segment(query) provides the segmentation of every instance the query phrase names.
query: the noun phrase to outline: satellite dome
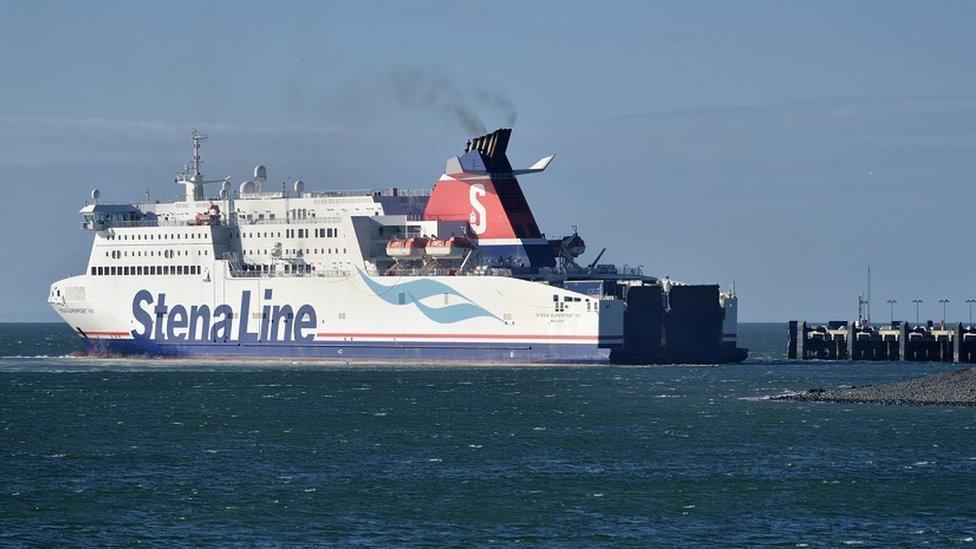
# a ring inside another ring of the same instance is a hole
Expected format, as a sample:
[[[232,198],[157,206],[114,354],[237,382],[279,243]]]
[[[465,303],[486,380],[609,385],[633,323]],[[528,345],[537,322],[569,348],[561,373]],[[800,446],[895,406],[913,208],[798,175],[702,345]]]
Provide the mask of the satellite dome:
[[[99,189],[96,188],[91,191],[91,196],[92,200],[96,201],[99,199],[101,194]]]
[[[267,168],[263,165],[259,165],[254,168],[253,175],[254,178],[259,181],[263,181],[267,179]]]
[[[247,194],[256,192],[256,186],[255,182],[249,180],[241,183],[239,189],[239,193],[243,195],[243,194]]]
[[[304,192],[304,184],[301,180],[297,180],[294,184],[294,189],[296,193],[300,195]]]

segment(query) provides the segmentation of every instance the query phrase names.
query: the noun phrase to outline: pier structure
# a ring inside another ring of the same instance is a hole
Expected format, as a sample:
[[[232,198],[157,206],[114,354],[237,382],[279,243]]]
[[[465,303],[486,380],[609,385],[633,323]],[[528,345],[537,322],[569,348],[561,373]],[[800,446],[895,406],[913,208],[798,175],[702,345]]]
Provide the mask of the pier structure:
[[[803,321],[789,321],[788,326],[789,335],[788,358],[800,360],[816,360],[925,361],[963,363],[976,363],[976,325],[959,323],[947,324],[929,322],[913,325],[903,321],[895,321],[881,325],[861,323],[852,321],[833,321],[823,325],[809,324]]]

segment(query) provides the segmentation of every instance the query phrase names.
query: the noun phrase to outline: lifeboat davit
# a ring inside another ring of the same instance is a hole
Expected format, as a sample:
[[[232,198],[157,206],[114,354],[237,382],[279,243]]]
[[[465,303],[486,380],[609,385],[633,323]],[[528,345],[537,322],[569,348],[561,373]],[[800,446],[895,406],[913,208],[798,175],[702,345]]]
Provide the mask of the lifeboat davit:
[[[425,253],[425,249],[428,243],[429,239],[425,237],[415,237],[400,240],[402,239],[391,238],[386,245],[386,251],[388,256],[400,259],[419,259],[423,257]]]
[[[450,237],[443,239],[431,239],[426,246],[426,252],[428,256],[440,259],[459,259],[465,257],[466,254],[472,250],[473,246],[472,242],[466,237]]]

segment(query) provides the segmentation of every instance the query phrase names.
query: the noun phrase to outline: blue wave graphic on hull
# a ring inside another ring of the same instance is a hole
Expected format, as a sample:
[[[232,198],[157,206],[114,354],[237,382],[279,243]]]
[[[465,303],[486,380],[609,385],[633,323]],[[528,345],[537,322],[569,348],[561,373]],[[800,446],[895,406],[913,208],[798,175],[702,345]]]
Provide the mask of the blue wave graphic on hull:
[[[502,322],[500,318],[478,305],[453,288],[436,280],[422,279],[388,286],[379,283],[357,268],[360,277],[374,294],[389,304],[398,305],[413,304],[423,314],[432,321],[443,324],[448,324],[479,317],[491,317]],[[423,304],[421,300],[437,295],[445,294],[456,296],[468,302],[436,308]],[[404,298],[401,303],[400,293]]]

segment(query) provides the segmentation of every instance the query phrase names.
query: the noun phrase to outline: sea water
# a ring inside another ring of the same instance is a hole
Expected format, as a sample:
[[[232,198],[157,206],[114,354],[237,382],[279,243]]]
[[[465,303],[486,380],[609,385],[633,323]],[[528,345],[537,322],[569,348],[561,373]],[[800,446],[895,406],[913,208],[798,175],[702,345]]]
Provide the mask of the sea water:
[[[902,380],[956,367],[938,364],[793,362],[785,360],[786,324],[743,324],[740,343],[752,348],[751,358],[742,365],[621,367],[468,367],[328,366],[304,364],[79,359],[66,357],[80,341],[63,325],[9,324],[0,329],[0,545],[69,542],[93,545],[170,544],[461,544],[510,543],[596,545],[691,544],[871,545],[969,543],[976,537],[976,408],[770,402],[764,397],[811,388]]]

